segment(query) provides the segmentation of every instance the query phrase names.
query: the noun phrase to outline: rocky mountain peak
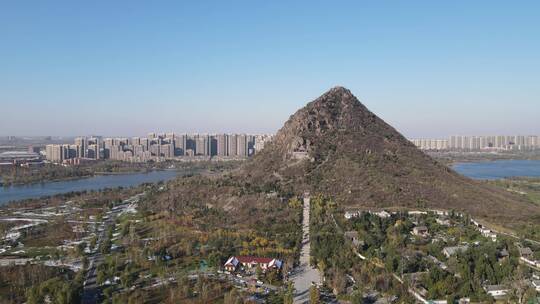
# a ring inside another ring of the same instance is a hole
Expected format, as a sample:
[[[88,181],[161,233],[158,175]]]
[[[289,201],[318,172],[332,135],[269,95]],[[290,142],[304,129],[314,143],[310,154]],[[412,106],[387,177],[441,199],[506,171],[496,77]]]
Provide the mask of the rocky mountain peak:
[[[482,215],[488,210],[495,210],[509,205],[516,206],[512,211],[512,215],[497,215],[502,220],[509,220],[504,217],[523,218],[530,214],[540,214],[540,208],[523,202],[505,192],[460,176],[447,167],[437,162],[418,149],[395,129],[367,109],[347,88],[337,86],[331,89],[299,110],[288,119],[271,142],[239,171],[250,182],[270,188],[280,185],[295,193],[302,193],[307,190],[313,193],[319,193],[330,196],[341,204],[350,207],[405,207],[414,208],[418,207],[452,209],[470,212],[471,214]]]
[[[407,143],[396,131],[371,112],[346,88],[338,86],[331,89],[292,115],[282,128],[278,132],[275,139],[275,144],[281,147],[281,151],[289,156],[296,152],[314,152],[314,145],[321,143],[334,142],[331,146],[341,145],[336,140],[350,140],[354,137],[361,135],[380,136],[398,138]],[[326,154],[321,150],[322,154]]]

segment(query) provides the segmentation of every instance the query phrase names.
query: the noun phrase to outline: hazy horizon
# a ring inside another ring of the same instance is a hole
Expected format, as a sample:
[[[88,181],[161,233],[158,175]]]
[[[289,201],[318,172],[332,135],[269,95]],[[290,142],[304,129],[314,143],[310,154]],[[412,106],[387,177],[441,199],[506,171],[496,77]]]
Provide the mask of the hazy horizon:
[[[133,134],[108,134],[86,133],[59,135],[55,134],[38,134],[34,135],[22,134],[0,134],[0,137],[5,137],[14,136],[20,138],[38,138],[42,137],[63,138],[71,139],[78,137],[91,137],[95,136],[108,137],[115,137],[119,138],[128,137],[146,137],[149,133],[166,134],[164,133],[187,134],[207,134],[211,135],[222,134],[237,134],[260,135],[273,135],[280,129],[277,129],[272,132],[251,132],[239,130],[240,131],[220,131],[206,132],[195,130],[190,131],[176,130],[149,130],[141,133]],[[505,136],[540,136],[540,131],[533,133],[525,133],[521,132],[513,133],[508,132],[490,133],[471,133],[469,132],[444,134],[439,136],[409,136],[403,133],[398,129],[396,130],[409,139],[419,139],[423,138],[428,139],[447,139],[452,136],[496,136],[500,135]]]
[[[54,4],[37,2],[30,6],[20,1],[0,4],[0,64],[2,68],[0,75],[0,136],[74,136],[92,134],[107,136],[141,136],[149,132],[252,133],[275,133],[295,111],[336,85],[346,86],[368,108],[408,138],[443,138],[454,134],[473,135],[539,135],[538,118],[540,111],[540,20],[536,17],[540,4],[533,2],[512,3],[470,2],[435,3],[427,1],[402,4],[379,1],[375,3],[342,2],[334,4],[294,2],[177,3],[173,2],[138,4],[130,2],[105,2],[79,3],[61,1]]]

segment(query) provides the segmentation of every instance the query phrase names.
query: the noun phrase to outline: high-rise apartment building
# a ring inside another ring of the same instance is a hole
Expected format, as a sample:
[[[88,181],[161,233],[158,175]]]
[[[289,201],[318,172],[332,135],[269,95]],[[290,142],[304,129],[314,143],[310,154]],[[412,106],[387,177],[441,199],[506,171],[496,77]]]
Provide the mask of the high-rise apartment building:
[[[148,151],[149,149],[150,144],[150,140],[147,138],[142,138],[141,137],[140,142],[141,147],[142,145],[143,151]]]
[[[228,154],[228,135],[226,134],[218,134],[216,137],[217,145],[217,149],[216,154],[219,156],[227,156]]]
[[[510,150],[524,150],[539,149],[540,147],[538,135],[531,135],[527,136],[521,135],[515,135],[509,136],[505,135],[489,136],[454,136],[456,135],[450,137],[446,144],[437,140],[435,145],[434,140],[426,139],[413,139],[412,142],[421,149],[430,150],[439,149],[446,149],[462,151],[478,151],[487,149]]]
[[[237,136],[237,156],[247,156],[248,154],[248,140],[246,135],[244,134],[242,134]]]
[[[63,159],[63,149],[62,145],[46,145],[46,159],[52,162],[61,162]]]
[[[149,150],[153,156],[161,157],[161,145],[157,144],[153,144],[155,145],[151,145]]]
[[[88,146],[87,138],[85,137],[79,137],[75,138],[74,144],[78,146],[77,157],[84,158],[88,157],[87,156],[87,150]]]
[[[182,156],[186,154],[187,138],[188,137],[184,134],[180,135],[174,135],[175,149],[175,156]]]
[[[81,158],[99,159],[103,158],[126,161],[147,161],[152,159],[157,161],[178,156],[187,156],[210,157],[214,156],[229,157],[245,157],[253,155],[256,151],[260,151],[272,137],[271,135],[224,134],[212,135],[201,134],[185,135],[177,135],[173,133],[160,134],[150,133],[148,138],[133,137],[129,138],[123,138],[77,137],[72,145],[47,145],[45,150],[48,160],[54,162],[64,162],[68,159],[70,164],[79,164]],[[435,140],[432,145],[438,145]]]
[[[194,139],[195,143],[195,155],[206,156],[210,155],[209,150],[210,145],[209,138],[211,138],[207,135],[196,135]]]
[[[174,157],[174,145],[170,144],[166,144],[162,145],[160,150],[161,154],[159,156],[167,158],[171,158]]]
[[[237,144],[238,142],[237,137],[239,137],[235,134],[229,134],[227,137],[227,149],[228,147],[227,154],[229,156],[236,156],[238,155],[237,150],[238,146]]]

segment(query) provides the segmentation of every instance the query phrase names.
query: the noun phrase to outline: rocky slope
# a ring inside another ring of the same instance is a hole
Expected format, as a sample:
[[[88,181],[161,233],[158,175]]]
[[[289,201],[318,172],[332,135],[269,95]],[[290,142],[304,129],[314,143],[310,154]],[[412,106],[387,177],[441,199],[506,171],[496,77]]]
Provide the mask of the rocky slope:
[[[419,207],[453,209],[468,212],[477,216],[508,222],[517,220],[540,221],[540,207],[512,194],[463,177],[424,154],[392,127],[371,112],[352,95],[350,91],[342,87],[335,87],[293,114],[276,135],[274,140],[241,169],[241,175],[252,183],[271,186],[278,184],[296,193],[309,191],[330,196],[345,207]]]

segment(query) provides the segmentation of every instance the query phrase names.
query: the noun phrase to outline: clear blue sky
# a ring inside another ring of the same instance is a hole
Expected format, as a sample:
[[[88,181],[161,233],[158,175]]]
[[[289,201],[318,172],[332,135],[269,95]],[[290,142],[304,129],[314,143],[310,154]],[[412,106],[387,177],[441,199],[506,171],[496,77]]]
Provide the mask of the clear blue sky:
[[[151,131],[202,132],[275,132],[294,111],[333,86],[342,85],[350,89],[366,106],[409,137],[435,137],[453,134],[540,133],[540,7],[539,1],[284,1],[253,1],[1,1],[0,9],[0,135],[141,135]]]

